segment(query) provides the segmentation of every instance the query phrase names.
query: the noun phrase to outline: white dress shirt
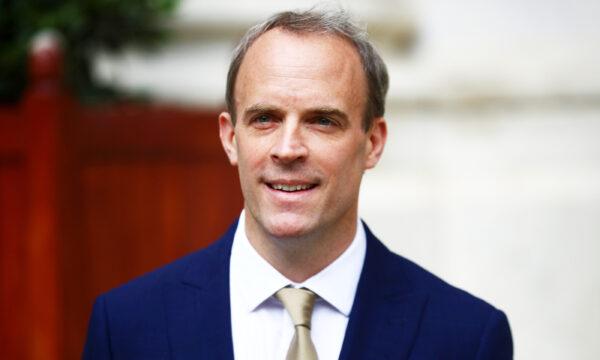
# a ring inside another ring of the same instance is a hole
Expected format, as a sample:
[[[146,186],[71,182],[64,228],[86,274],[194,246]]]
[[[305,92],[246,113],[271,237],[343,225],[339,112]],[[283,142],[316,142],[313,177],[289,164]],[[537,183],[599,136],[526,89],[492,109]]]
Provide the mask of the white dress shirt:
[[[235,360],[284,360],[295,330],[289,315],[282,305],[273,295],[277,290],[289,285],[308,288],[318,295],[313,311],[311,336],[320,360],[338,359],[341,349],[350,313],[354,299],[366,252],[366,236],[362,223],[358,221],[356,234],[350,246],[333,262],[324,269],[302,283],[295,283],[282,275],[257,253],[247,238],[245,231],[245,215],[242,211],[233,242],[230,263],[230,298],[233,345]]]

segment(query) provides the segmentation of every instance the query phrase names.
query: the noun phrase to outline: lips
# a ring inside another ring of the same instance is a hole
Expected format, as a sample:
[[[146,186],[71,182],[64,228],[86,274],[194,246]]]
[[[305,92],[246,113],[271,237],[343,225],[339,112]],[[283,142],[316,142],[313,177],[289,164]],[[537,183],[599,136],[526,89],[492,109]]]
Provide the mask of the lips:
[[[268,186],[272,189],[287,192],[295,192],[309,190],[315,187],[317,185],[315,184],[293,184],[271,183],[267,183]]]
[[[276,184],[269,184],[270,187],[276,190],[279,190],[288,192],[292,192],[304,190],[307,190],[313,187],[314,187],[314,185],[308,184],[296,185]]]

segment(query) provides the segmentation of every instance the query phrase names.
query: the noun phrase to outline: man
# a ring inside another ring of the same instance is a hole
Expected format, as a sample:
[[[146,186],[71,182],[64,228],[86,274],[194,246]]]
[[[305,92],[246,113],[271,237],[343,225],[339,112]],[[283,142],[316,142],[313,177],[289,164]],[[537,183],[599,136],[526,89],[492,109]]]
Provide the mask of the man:
[[[383,151],[387,133],[383,114],[388,82],[385,66],[362,32],[342,13],[307,12],[281,13],[249,30],[235,51],[227,82],[227,111],[219,115],[220,139],[231,164],[238,167],[245,206],[237,223],[213,245],[99,297],[92,313],[84,359],[376,359],[512,359],[512,340],[506,316],[492,306],[449,285],[409,261],[389,252],[358,218],[357,207],[362,173],[376,165]]]

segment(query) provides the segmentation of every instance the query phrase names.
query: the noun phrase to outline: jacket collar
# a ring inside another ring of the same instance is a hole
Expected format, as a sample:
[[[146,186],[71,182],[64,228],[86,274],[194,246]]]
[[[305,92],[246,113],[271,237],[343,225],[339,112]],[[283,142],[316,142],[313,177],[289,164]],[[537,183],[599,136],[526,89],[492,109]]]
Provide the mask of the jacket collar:
[[[378,359],[385,358],[404,359],[408,357],[417,333],[420,317],[428,296],[416,290],[410,279],[403,271],[398,257],[392,253],[376,238],[365,224],[367,247],[365,260],[339,359]],[[229,261],[234,234],[237,226],[237,220],[219,241],[202,251],[191,255],[188,267],[180,283],[173,283],[165,286],[164,293],[171,349],[174,359],[233,359],[233,349],[231,326],[229,282]]]
[[[407,359],[416,336],[421,314],[428,298],[424,293],[416,291],[412,282],[403,270],[399,257],[390,252],[372,233],[365,223],[367,235],[367,250],[364,264],[356,296],[348,324],[341,352],[340,359],[382,359],[386,358],[401,359]]]
[[[164,288],[164,296],[168,327],[169,342],[171,346],[172,358],[181,359],[233,359],[233,347],[231,335],[231,322],[229,300],[229,260],[234,233],[237,226],[236,220],[222,238],[212,245],[205,249],[192,255],[181,282],[169,284]]]

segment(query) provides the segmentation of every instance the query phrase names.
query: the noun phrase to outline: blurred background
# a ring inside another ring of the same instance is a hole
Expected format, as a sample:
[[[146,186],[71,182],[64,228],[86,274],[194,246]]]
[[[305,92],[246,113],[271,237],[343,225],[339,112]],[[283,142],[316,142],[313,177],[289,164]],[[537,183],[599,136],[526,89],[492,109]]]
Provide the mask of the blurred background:
[[[78,359],[93,299],[101,292],[213,241],[238,213],[242,205],[235,170],[229,167],[218,142],[216,116],[223,108],[226,73],[232,49],[244,30],[278,10],[309,7],[314,1],[252,1],[148,0],[110,1],[1,0],[0,15],[0,352],[8,359]],[[512,327],[516,359],[599,359],[600,351],[600,169],[600,2],[593,0],[454,0],[350,0],[334,2],[348,9],[365,25],[388,65],[391,81],[386,113],[390,134],[382,162],[365,176],[360,201],[360,214],[388,247],[507,312]]]

